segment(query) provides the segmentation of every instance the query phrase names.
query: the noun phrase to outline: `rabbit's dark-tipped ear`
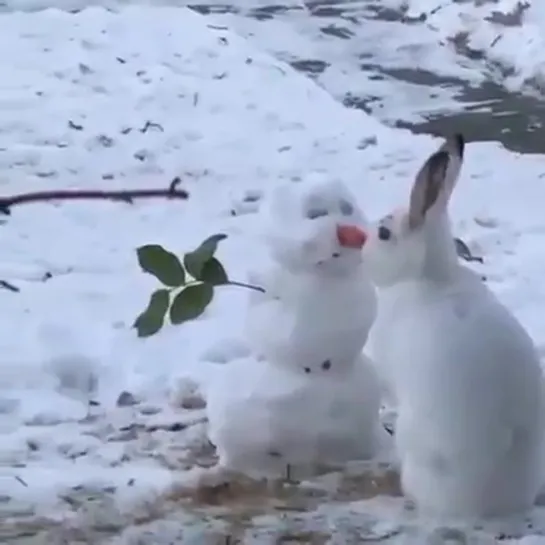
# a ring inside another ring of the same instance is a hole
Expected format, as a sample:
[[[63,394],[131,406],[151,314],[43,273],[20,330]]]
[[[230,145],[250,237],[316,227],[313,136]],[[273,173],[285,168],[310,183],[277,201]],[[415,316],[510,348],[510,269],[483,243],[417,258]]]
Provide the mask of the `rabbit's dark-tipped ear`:
[[[465,141],[463,135],[459,134],[456,134],[451,137],[447,138],[441,146],[438,151],[447,151],[455,157],[459,157],[461,162],[462,158],[463,160],[465,145]]]
[[[428,211],[432,210],[445,211],[453,189],[460,172],[463,158],[464,142],[462,135],[456,135],[444,142],[437,152],[431,155],[421,168],[416,177],[410,197],[409,216],[410,227],[415,228],[422,224]]]
[[[419,172],[415,180],[411,193],[409,211],[409,224],[411,228],[415,228],[421,225],[424,221],[427,212],[438,202],[448,170],[450,159],[448,152],[444,151],[439,151],[430,156]]]
[[[444,151],[448,152],[451,160],[449,166],[448,172],[444,184],[444,192],[446,200],[449,200],[455,185],[459,177],[463,162],[465,146],[465,142],[464,137],[460,134],[456,134],[451,137],[447,138],[438,151]]]

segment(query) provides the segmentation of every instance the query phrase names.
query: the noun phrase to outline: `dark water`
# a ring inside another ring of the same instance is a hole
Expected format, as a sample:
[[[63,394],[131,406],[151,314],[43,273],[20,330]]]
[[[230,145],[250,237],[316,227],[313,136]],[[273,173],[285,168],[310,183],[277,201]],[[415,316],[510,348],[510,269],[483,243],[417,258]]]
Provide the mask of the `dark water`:
[[[531,96],[520,93],[511,93],[495,81],[489,81],[477,88],[463,80],[455,78],[445,78],[424,70],[402,69],[386,69],[366,58],[360,65],[360,70],[369,72],[372,79],[385,79],[423,86],[428,93],[431,88],[450,89],[457,102],[450,111],[435,115],[424,115],[424,120],[419,122],[397,121],[390,124],[409,129],[416,133],[443,134],[450,132],[464,132],[468,141],[498,141],[511,150],[527,153],[545,153],[545,97]],[[248,10],[242,13],[232,5],[221,4],[191,5],[193,9],[203,14],[216,13],[232,13],[262,21],[281,16],[285,19],[290,13],[304,10],[312,17],[321,18],[327,23],[320,27],[320,33],[342,40],[349,40],[358,24],[364,21],[368,24],[374,20],[408,24],[418,24],[425,21],[425,14],[415,20],[404,19],[404,14],[383,8],[373,0],[347,1],[325,0],[306,0],[305,7],[295,6],[271,5]],[[348,107],[360,108],[381,117],[377,110],[382,107],[380,98],[372,95],[346,93],[342,102]],[[312,78],[318,78],[329,64],[322,59],[298,59],[291,62],[292,66]],[[461,49],[458,53],[471,59],[475,56],[475,52]]]

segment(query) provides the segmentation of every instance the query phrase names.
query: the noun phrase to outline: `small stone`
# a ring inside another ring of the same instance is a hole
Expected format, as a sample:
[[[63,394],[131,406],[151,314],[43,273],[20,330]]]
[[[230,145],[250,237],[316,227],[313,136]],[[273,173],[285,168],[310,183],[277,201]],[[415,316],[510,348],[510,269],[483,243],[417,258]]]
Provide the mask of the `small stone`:
[[[138,402],[134,395],[131,393],[127,391],[122,391],[118,398],[115,404],[119,407],[126,407],[136,405]]]
[[[137,428],[130,428],[125,430],[121,430],[118,432],[113,434],[107,438],[107,442],[123,442],[136,440],[138,437],[138,432]]]
[[[193,410],[202,409],[206,407],[206,402],[202,396],[196,394],[194,395],[188,396],[183,399],[180,406],[184,409],[189,410]]]
[[[115,143],[114,139],[106,135],[101,134],[96,137],[96,142],[106,148],[108,148],[112,147]]]
[[[497,219],[489,217],[481,216],[477,217],[474,217],[474,219],[475,223],[481,227],[486,228],[495,228],[499,226],[499,223]]]
[[[30,451],[38,451],[40,447],[39,443],[36,441],[32,439],[27,439],[27,446]]]
[[[359,150],[363,150],[370,146],[377,145],[378,141],[376,136],[372,136],[368,137],[361,140],[357,147]]]
[[[32,416],[24,420],[24,424],[28,426],[55,426],[67,421],[66,419],[58,415],[54,414],[42,413],[32,415]]]
[[[262,199],[263,195],[263,192],[259,190],[247,190],[244,195],[243,200],[245,202],[249,203],[253,202],[257,202]]]
[[[78,67],[82,75],[83,73],[84,75],[92,73],[93,71],[88,65],[81,63],[79,63]]]
[[[153,415],[157,414],[161,412],[161,408],[155,406],[149,405],[145,405],[147,406],[142,406],[140,409],[140,413],[144,415]]]
[[[322,369],[325,370],[329,370],[331,368],[332,364],[330,360],[327,360],[322,363]]]
[[[311,374],[311,369],[309,367],[305,367],[304,369],[305,373],[309,374],[310,372]]]

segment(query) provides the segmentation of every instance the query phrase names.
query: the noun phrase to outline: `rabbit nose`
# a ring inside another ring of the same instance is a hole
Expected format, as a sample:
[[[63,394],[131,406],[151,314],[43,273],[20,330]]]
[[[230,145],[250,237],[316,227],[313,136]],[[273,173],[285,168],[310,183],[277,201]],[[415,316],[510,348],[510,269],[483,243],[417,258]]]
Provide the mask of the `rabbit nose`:
[[[367,235],[360,227],[353,225],[337,225],[337,236],[339,243],[342,247],[356,249],[361,249],[364,245],[367,239]]]

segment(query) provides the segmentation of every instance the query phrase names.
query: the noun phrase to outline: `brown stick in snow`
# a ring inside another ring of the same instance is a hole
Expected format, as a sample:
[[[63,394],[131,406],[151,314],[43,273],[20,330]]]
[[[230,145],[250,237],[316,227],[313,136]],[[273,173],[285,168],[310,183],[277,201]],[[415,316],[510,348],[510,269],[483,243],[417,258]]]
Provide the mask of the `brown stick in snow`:
[[[177,189],[181,182],[181,178],[175,177],[166,189],[149,189],[108,191],[104,190],[56,190],[26,193],[15,195],[8,197],[0,197],[0,214],[10,215],[12,207],[23,204],[61,200],[105,200],[120,201],[132,204],[134,199],[153,198],[179,199],[186,200],[189,198],[189,194],[185,189]],[[13,292],[20,292],[18,287],[5,280],[0,280],[0,288],[6,289]]]
[[[36,192],[20,194],[8,197],[0,197],[0,213],[7,215],[11,215],[11,208],[22,204],[62,200],[106,200],[121,201],[132,204],[135,199],[152,198],[157,198],[178,199],[187,200],[189,196],[188,191],[176,188],[181,182],[180,178],[176,177],[169,185],[168,189],[143,189],[110,191],[104,190],[56,190]]]

